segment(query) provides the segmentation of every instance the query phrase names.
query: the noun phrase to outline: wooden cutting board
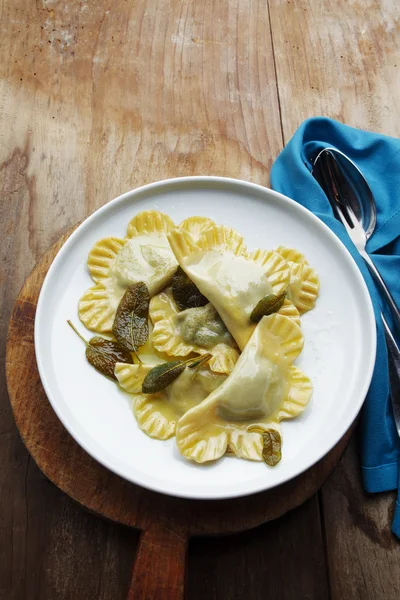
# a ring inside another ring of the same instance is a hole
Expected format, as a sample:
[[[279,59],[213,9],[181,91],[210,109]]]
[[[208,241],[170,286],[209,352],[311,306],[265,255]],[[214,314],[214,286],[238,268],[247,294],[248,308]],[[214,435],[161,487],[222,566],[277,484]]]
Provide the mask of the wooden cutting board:
[[[180,499],[154,493],[134,485],[108,471],[83,451],[65,429],[54,413],[41,385],[36,363],[34,345],[34,320],[39,293],[46,273],[57,252],[72,232],[73,228],[59,239],[48,251],[26,280],[14,307],[8,332],[6,365],[8,389],[16,423],[25,445],[42,472],[57,486],[87,509],[111,520],[142,531],[139,549],[136,557],[128,599],[180,600],[184,597],[185,563],[189,537],[195,535],[228,534],[253,528],[267,521],[275,519],[304,502],[318,490],[337,464],[349,440],[351,430],[327,456],[309,470],[278,488],[251,496],[232,500],[214,501],[197,501]]]

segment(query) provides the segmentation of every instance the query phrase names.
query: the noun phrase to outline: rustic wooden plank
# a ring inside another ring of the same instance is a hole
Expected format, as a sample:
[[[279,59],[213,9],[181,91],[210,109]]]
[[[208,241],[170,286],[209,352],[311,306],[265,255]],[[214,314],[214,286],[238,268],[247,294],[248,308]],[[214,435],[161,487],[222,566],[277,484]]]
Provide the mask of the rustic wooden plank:
[[[229,600],[240,600],[247,598],[254,600],[282,600],[297,600],[302,597],[311,600],[318,600],[329,597],[328,581],[319,520],[318,496],[316,494],[311,500],[276,521],[268,523],[254,530],[228,538],[195,539],[191,542],[189,558],[189,600],[229,598]]]
[[[103,598],[109,600],[126,597],[138,534],[132,530],[115,525],[88,514],[44,478],[27,453],[17,435],[9,434],[0,437],[0,455],[1,459],[0,480],[1,507],[0,514],[0,597],[11,600],[53,598]]]
[[[95,598],[111,600],[125,600],[130,580],[130,576],[138,539],[138,532],[101,520],[97,516],[88,514],[46,481],[41,485],[52,488],[52,493],[48,496],[55,498],[55,505],[51,512],[50,523],[45,527],[46,539],[39,551],[40,561],[33,552],[40,542],[40,529],[43,524],[43,517],[37,518],[38,510],[34,513],[37,517],[36,530],[32,532],[28,541],[28,554],[31,564],[38,572],[38,580],[33,580],[28,564],[27,590],[35,590],[38,598],[58,598],[62,599],[77,598]],[[40,492],[43,498],[43,489],[31,495],[38,501]],[[29,591],[25,598],[32,598]]]
[[[396,0],[383,3],[378,0],[326,2],[278,0],[270,3],[270,10],[284,138],[286,144],[303,119],[320,114],[340,120],[352,126],[373,130],[395,136],[400,134],[400,110],[398,101],[400,86],[399,12]],[[362,490],[359,461],[354,440],[337,470],[323,488],[322,499],[332,598],[377,599],[397,598],[400,578],[400,546],[389,532],[394,499],[392,493],[368,497]]]
[[[353,126],[393,135],[400,135],[399,102],[400,87],[399,10],[397,0],[338,0],[334,2],[310,0],[275,0],[269,3],[284,138],[286,143],[303,120],[309,117],[320,115],[331,117]]]
[[[395,499],[394,493],[367,495],[363,492],[360,471],[357,441],[354,437],[341,463],[322,489],[322,503],[325,521],[329,567],[333,599],[348,598],[356,600],[373,599],[394,600],[398,597],[400,586],[400,544],[390,531]]]
[[[1,103],[8,118],[3,120],[0,161],[9,160],[15,150],[30,157],[27,172],[33,195],[37,198],[31,229],[41,232],[38,248],[43,251],[62,229],[118,194],[140,184],[166,177],[194,174],[223,174],[264,182],[273,158],[281,146],[281,136],[278,109],[268,18],[263,1],[211,4],[185,0],[168,3],[140,0],[134,4],[120,0],[113,3],[81,1],[14,2],[3,0],[4,35],[0,49],[6,60],[0,65],[2,78]],[[53,219],[47,219],[50,206]]]
[[[27,553],[26,542],[27,518],[25,488],[25,480],[29,463],[29,457],[23,445],[14,432],[10,432],[0,435],[0,495],[1,499],[0,508],[0,598],[22,598],[25,591],[25,562]]]

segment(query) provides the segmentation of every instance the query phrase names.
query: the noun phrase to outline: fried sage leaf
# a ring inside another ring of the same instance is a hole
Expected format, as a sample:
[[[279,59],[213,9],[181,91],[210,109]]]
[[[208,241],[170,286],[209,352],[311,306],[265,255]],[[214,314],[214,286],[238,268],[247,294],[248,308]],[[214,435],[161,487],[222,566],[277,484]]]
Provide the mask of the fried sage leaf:
[[[151,369],[144,379],[142,385],[142,392],[147,394],[161,391],[169,385],[184,371],[186,367],[197,369],[211,358],[211,354],[207,354],[200,357],[191,358],[184,361],[177,360],[161,364]]]
[[[68,323],[86,345],[86,356],[89,363],[97,370],[104,375],[116,380],[117,379],[114,373],[115,366],[117,362],[120,362],[128,364],[133,364],[133,361],[131,353],[118,343],[114,341],[103,338],[99,336],[95,336],[88,341],[81,335],[69,320]]]
[[[126,349],[134,353],[138,359],[137,350],[146,343],[149,334],[148,321],[148,315],[150,298],[147,286],[142,282],[138,282],[128,288],[121,299],[117,309],[112,329],[114,335],[117,341]]]
[[[179,266],[172,279],[172,291],[173,297],[177,305],[180,310],[205,306],[208,302],[207,298],[201,294],[196,285],[191,280],[182,268]]]
[[[286,297],[286,291],[278,295],[270,294],[264,297],[258,302],[256,306],[253,310],[250,316],[250,320],[255,323],[259,322],[263,316],[271,315],[279,310],[282,306]]]
[[[280,433],[276,430],[271,429],[263,432],[263,449],[262,454],[264,462],[270,466],[274,466],[280,462],[281,458],[281,438]]]
[[[263,447],[262,456],[265,463],[270,466],[274,466],[280,462],[281,458],[281,449],[282,443],[280,434],[277,430],[273,429],[266,430],[259,428],[261,427],[253,426],[247,429],[248,432],[252,432],[261,434],[263,439]]]
[[[183,361],[177,360],[158,365],[149,371],[149,372],[144,379],[142,385],[142,392],[147,394],[161,391],[174,381],[186,368],[186,365]]]

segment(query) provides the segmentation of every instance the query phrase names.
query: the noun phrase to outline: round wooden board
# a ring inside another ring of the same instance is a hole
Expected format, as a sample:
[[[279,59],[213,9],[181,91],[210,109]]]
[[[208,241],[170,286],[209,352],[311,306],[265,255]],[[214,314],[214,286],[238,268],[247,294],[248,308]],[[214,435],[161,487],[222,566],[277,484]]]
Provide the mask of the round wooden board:
[[[16,423],[25,445],[42,472],[57,486],[87,509],[116,522],[139,529],[143,532],[133,571],[132,584],[128,595],[129,599],[148,599],[152,598],[173,600],[183,598],[184,588],[185,557],[188,539],[191,535],[214,534],[228,534],[253,528],[267,521],[275,519],[304,502],[318,490],[337,464],[349,440],[350,431],[326,457],[309,470],[278,488],[240,499],[217,501],[194,501],[165,496],[146,490],[126,481],[104,468],[87,454],[67,432],[54,413],[41,385],[36,363],[34,345],[34,324],[37,301],[43,280],[52,261],[63,244],[72,232],[74,228],[59,239],[57,243],[49,250],[28,277],[15,304],[8,331],[6,367],[9,395]]]

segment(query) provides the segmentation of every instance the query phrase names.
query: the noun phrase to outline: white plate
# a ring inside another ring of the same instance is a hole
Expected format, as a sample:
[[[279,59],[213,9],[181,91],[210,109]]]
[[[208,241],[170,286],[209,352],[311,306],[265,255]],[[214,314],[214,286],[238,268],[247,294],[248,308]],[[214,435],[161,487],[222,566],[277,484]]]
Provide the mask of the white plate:
[[[156,491],[183,497],[210,499],[236,497],[272,488],[296,476],[322,458],[343,436],[358,414],[368,390],[375,359],[376,337],[374,316],[367,288],[359,271],[347,250],[332,232],[310,212],[284,196],[261,186],[236,180],[212,177],[195,177],[168,180],[143,187],[120,196],[90,216],[71,236],[59,252],[48,272],[40,294],[35,323],[35,347],[40,376],[47,395],[56,413],[71,435],[92,457],[117,474],[137,484]],[[214,464],[199,466],[180,458],[173,439],[163,442],[149,438],[138,427],[130,408],[129,397],[110,380],[103,377],[86,362],[83,344],[67,325],[67,319],[72,319],[83,330],[77,315],[77,303],[84,290],[92,284],[86,265],[88,252],[96,241],[107,236],[124,237],[129,219],[144,209],[157,209],[166,213],[177,223],[191,215],[203,215],[235,228],[245,237],[249,249],[262,248],[272,249],[280,244],[300,249],[320,275],[321,290],[316,309],[301,317],[306,346],[297,363],[312,379],[314,392],[310,405],[299,418],[283,423],[283,454],[281,462],[273,468],[254,462],[225,457]]]

